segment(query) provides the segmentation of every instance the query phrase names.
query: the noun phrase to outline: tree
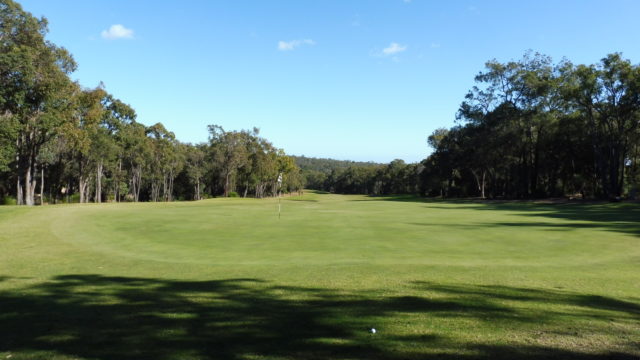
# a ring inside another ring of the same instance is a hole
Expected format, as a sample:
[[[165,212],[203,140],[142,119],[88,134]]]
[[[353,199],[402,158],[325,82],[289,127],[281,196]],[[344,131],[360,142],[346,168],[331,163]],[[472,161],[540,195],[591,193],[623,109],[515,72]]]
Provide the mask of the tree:
[[[69,119],[72,108],[72,95],[76,90],[76,86],[68,79],[68,74],[75,70],[76,64],[70,54],[65,50],[45,40],[47,29],[47,20],[43,18],[38,19],[22,9],[20,5],[10,0],[3,0],[0,5],[0,113],[5,121],[9,119],[11,130],[16,136],[16,196],[19,204],[33,205],[36,185],[35,173],[37,166],[37,158],[42,146],[56,134],[63,123]]]
[[[257,130],[255,127],[252,132],[246,131],[240,131],[226,132],[221,126],[215,125],[209,125],[209,138],[212,156],[219,170],[219,174],[223,180],[224,196],[228,196],[234,187],[235,176],[238,170],[247,164],[247,144],[250,136],[257,135]]]
[[[100,121],[103,117],[103,112],[102,99],[105,97],[106,93],[101,87],[91,90],[84,90],[75,95],[75,110],[70,122],[65,123],[62,130],[69,146],[69,150],[77,165],[77,169],[78,189],[81,203],[89,202],[89,185],[93,172],[91,158],[90,154],[93,148],[93,142],[98,135]]]
[[[103,100],[104,114],[103,123],[104,127],[112,137],[112,149],[115,153],[115,157],[112,162],[108,163],[111,167],[112,179],[111,178],[113,198],[116,202],[120,201],[122,194],[128,193],[130,183],[127,179],[125,164],[125,160],[131,160],[133,156],[129,156],[127,150],[135,151],[134,141],[128,137],[134,134],[131,128],[135,122],[137,116],[135,111],[132,107],[111,95],[107,95]]]
[[[595,167],[601,190],[605,197],[612,198],[622,196],[625,168],[624,164],[633,146],[634,137],[639,125],[640,97],[640,67],[632,65],[629,60],[624,60],[619,53],[613,53],[602,59],[599,65],[570,67],[565,73],[564,93],[571,106],[584,118],[591,141],[592,149],[594,155]]]
[[[186,154],[185,167],[188,177],[193,187],[193,200],[202,200],[202,181],[205,175],[206,169],[206,144],[200,144],[198,145],[187,145],[185,150]]]

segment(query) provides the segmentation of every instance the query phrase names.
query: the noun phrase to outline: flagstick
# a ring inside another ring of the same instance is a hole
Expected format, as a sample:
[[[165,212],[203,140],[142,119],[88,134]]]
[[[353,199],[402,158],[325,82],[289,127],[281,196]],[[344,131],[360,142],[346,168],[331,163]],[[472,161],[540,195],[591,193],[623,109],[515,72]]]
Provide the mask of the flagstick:
[[[280,191],[282,184],[282,173],[279,173],[279,175],[277,181],[278,189],[277,193],[278,199],[278,217],[280,220],[281,214],[281,191]]]

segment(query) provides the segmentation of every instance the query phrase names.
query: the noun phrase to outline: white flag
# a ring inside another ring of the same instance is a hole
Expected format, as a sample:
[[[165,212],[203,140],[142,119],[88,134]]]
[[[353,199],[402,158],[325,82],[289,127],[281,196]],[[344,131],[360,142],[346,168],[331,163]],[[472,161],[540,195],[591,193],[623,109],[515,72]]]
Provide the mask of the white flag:
[[[280,173],[277,180],[278,184],[281,185],[282,183],[282,173]]]

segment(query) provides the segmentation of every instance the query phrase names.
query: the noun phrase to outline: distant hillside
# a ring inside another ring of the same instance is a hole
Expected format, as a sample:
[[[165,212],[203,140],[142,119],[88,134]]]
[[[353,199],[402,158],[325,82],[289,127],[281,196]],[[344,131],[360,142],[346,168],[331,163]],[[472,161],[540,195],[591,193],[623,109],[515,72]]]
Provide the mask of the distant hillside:
[[[326,158],[317,158],[301,156],[292,156],[300,169],[306,172],[311,171],[317,171],[326,174],[330,174],[333,170],[344,169],[355,166],[360,167],[373,167],[383,165],[383,164],[371,162],[360,162],[345,160],[338,160]]]

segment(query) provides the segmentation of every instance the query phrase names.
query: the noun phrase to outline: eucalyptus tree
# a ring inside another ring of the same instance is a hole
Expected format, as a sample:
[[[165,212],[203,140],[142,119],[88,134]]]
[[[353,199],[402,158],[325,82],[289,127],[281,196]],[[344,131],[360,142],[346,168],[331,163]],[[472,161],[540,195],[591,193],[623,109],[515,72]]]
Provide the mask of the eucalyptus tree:
[[[115,152],[113,161],[109,162],[111,175],[111,186],[114,200],[117,202],[121,200],[122,195],[129,192],[130,179],[127,179],[127,170],[125,160],[132,160],[133,156],[128,153],[128,150],[135,151],[134,142],[128,137],[134,134],[131,128],[135,122],[137,116],[135,110],[129,105],[116,98],[111,95],[107,95],[103,100],[104,113],[103,126],[113,138],[111,150]]]
[[[184,162],[184,152],[183,147],[175,138],[174,133],[167,130],[160,122],[156,124],[148,127],[146,131],[150,139],[149,143],[150,163],[149,170],[151,186],[151,201],[158,201],[160,198],[160,191],[162,188],[162,199],[165,201],[173,201],[173,186],[175,178],[182,169]]]
[[[147,135],[150,139],[148,143],[150,156],[149,171],[149,179],[151,187],[151,192],[150,199],[155,202],[160,199],[161,186],[162,187],[164,181],[167,164],[171,151],[172,142],[175,138],[174,134],[166,130],[166,129],[161,123],[157,123],[146,128]]]
[[[275,183],[276,183],[279,169],[277,155],[275,147],[265,139],[258,139],[257,144],[258,146],[256,150],[250,158],[251,164],[253,181],[255,188],[254,193],[257,198],[262,198],[269,195],[269,190],[272,190],[271,196],[276,194],[273,191]]]
[[[119,139],[122,143],[123,154],[122,152],[124,166],[128,171],[129,179],[128,183],[130,199],[137,203],[140,199],[140,195],[143,184],[143,177],[144,171],[148,168],[150,157],[149,139],[146,135],[146,130],[145,126],[132,120],[132,122],[124,124],[118,134]]]
[[[196,145],[186,145],[185,150],[185,170],[193,188],[193,200],[202,200],[202,184],[206,171],[206,144],[198,144]]]
[[[104,114],[102,120],[92,133],[91,146],[89,153],[89,158],[92,163],[95,177],[94,184],[94,201],[98,203],[102,202],[104,186],[103,183],[107,176],[106,172],[109,171],[112,177],[116,175],[116,166],[119,159],[118,156],[120,149],[114,133],[115,129],[109,126],[106,121]]]
[[[620,54],[613,53],[604,58],[596,65],[580,65],[572,67],[567,71],[563,88],[566,98],[584,120],[591,142],[597,176],[602,194],[606,197],[612,198],[621,196],[625,177],[625,163],[633,149],[640,120],[640,67],[622,58]]]
[[[80,197],[80,202],[84,203],[89,201],[90,183],[94,173],[92,167],[92,163],[90,153],[93,148],[93,142],[96,138],[100,122],[103,117],[103,109],[102,100],[107,93],[100,87],[95,89],[80,91],[75,97],[74,113],[72,117],[72,121],[67,122],[63,128],[63,132],[68,144],[70,153],[77,167],[77,171],[78,189]]]
[[[9,122],[16,137],[16,195],[19,204],[33,205],[36,185],[35,171],[37,166],[37,160],[41,147],[57,133],[61,125],[69,119],[72,108],[72,95],[76,90],[76,86],[68,79],[68,74],[75,70],[76,63],[67,51],[45,40],[45,36],[48,31],[46,18],[36,18],[22,9],[20,5],[11,0],[3,0],[0,4],[0,112],[3,122]]]
[[[239,169],[243,168],[248,162],[247,146],[251,136],[257,136],[258,131],[256,127],[251,131],[244,130],[240,131],[225,131],[221,126],[215,125],[209,125],[209,137],[211,156],[214,163],[218,170],[219,176],[223,183],[223,190],[224,196],[228,196],[235,186],[235,178]]]

